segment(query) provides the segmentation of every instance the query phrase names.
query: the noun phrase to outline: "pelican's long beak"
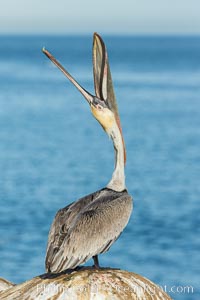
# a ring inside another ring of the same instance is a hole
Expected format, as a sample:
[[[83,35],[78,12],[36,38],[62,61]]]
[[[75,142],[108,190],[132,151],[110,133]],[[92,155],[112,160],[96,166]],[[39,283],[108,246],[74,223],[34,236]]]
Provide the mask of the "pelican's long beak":
[[[90,105],[93,103],[94,97],[79,84],[65,69],[55,58],[51,53],[44,48],[42,50],[45,55],[60,69],[63,73],[75,86],[81,93],[85,98]]]

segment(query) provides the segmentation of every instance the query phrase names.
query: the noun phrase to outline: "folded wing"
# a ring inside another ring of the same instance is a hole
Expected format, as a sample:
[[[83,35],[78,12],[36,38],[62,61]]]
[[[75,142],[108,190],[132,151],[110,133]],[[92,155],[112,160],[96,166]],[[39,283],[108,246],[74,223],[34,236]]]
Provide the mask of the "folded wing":
[[[97,255],[108,250],[113,243],[119,236],[128,222],[132,209],[132,198],[126,193],[115,193],[115,197],[110,197],[110,195],[97,197],[95,201],[93,201],[82,210],[73,218],[69,216],[68,223],[70,220],[70,224],[66,229],[62,228],[65,233],[59,232],[59,245],[53,244],[54,251],[47,259],[47,268],[52,272],[59,272],[66,269],[74,268],[83,263],[93,256]],[[64,216],[57,216],[56,222],[58,222],[59,218]],[[65,214],[69,215],[69,207]],[[116,194],[120,194],[120,196],[116,197]]]

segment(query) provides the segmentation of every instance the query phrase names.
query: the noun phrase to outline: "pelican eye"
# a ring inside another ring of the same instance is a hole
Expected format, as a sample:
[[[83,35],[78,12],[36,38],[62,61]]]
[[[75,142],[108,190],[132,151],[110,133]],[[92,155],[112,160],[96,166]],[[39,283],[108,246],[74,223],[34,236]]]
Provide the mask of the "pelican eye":
[[[98,104],[97,107],[100,111],[101,110],[104,108],[102,106]]]

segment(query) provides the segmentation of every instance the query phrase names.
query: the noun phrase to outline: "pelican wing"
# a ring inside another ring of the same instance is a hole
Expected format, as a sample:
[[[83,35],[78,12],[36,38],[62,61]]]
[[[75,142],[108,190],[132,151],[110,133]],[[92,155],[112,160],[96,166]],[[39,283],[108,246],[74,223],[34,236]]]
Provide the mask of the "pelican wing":
[[[115,97],[111,74],[108,59],[108,57],[105,45],[103,41],[100,36],[96,33],[94,34],[93,43],[93,65],[94,83],[96,96],[101,99],[107,102],[110,108],[116,116],[117,117],[119,118],[117,103]]]
[[[47,271],[51,271],[52,262],[57,252],[58,252],[62,245],[64,240],[68,234],[69,231],[77,214],[86,206],[97,197],[100,192],[101,191],[97,191],[97,192],[90,194],[67,206],[59,210],[56,215],[50,229],[48,239],[46,255],[46,259],[45,263]]]
[[[128,222],[132,209],[132,198],[125,192],[119,193],[112,191],[113,197],[109,193],[107,196],[99,197],[88,205],[85,210],[81,211],[74,219],[71,224],[70,228],[61,245],[53,257],[51,264],[51,272],[59,272],[68,269],[74,268],[83,263],[93,256],[97,255],[108,250],[113,243],[119,236]]]

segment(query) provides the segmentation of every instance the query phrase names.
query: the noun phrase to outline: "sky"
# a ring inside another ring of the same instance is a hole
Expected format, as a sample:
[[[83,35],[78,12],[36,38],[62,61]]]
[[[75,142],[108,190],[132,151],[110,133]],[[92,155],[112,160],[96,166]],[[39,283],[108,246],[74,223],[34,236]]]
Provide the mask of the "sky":
[[[81,33],[90,34],[96,31],[109,34],[200,34],[200,0],[105,0],[53,0],[0,0],[0,34],[77,34]]]

